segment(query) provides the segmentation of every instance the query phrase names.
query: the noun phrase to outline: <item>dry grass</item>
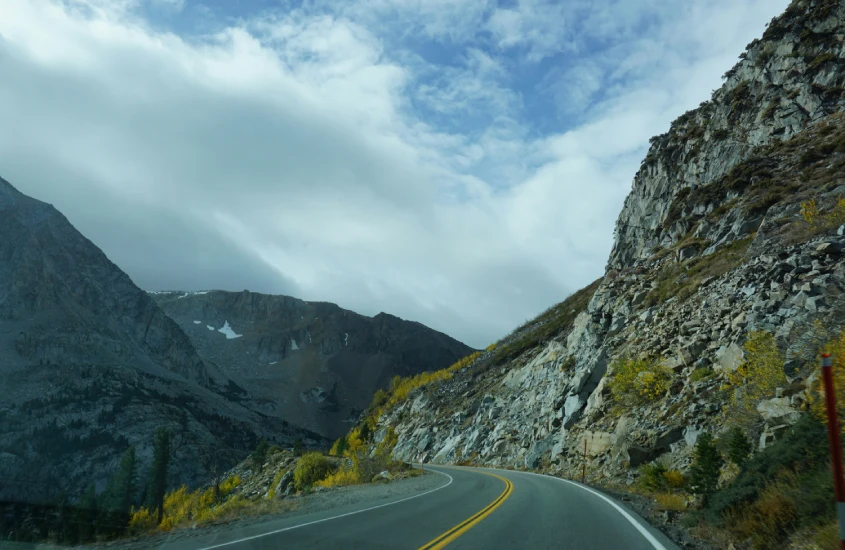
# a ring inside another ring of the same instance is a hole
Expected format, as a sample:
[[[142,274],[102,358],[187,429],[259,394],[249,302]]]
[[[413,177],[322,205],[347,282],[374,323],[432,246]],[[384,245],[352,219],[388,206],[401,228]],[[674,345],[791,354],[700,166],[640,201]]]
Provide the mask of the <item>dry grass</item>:
[[[730,531],[741,541],[748,541],[754,550],[764,550],[781,547],[790,532],[794,529],[793,525],[800,515],[795,502],[791,494],[797,490],[797,477],[793,474],[785,474],[780,479],[767,485],[757,499],[741,509],[730,512],[728,516],[728,523]]]
[[[682,495],[674,493],[662,493],[655,496],[659,509],[669,511],[682,511],[686,509],[686,499]]]

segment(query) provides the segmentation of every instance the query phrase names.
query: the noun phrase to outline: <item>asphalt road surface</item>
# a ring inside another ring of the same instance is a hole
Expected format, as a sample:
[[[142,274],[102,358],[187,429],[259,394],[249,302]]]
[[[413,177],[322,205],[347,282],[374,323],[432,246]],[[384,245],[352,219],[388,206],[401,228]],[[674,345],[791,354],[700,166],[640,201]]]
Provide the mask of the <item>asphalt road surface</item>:
[[[443,476],[443,484],[431,490],[379,504],[360,504],[284,519],[277,519],[228,533],[173,542],[157,547],[175,550],[358,549],[491,549],[654,550],[677,550],[677,546],[662,534],[620,503],[592,489],[564,480],[522,472],[476,468],[428,466],[425,467]]]

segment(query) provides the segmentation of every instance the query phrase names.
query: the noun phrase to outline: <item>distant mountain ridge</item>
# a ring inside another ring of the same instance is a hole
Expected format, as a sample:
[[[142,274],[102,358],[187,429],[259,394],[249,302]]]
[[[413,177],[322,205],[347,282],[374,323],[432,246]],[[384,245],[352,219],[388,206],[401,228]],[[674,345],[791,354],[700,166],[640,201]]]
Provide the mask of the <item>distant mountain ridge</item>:
[[[172,291],[150,293],[166,313],[172,317],[191,339],[204,360],[248,390],[251,404],[269,415],[278,415],[296,424],[333,438],[346,432],[348,425],[369,402],[377,389],[385,387],[394,376],[406,376],[447,367],[475,350],[450,337],[420,324],[383,313],[367,317],[326,302],[310,302],[287,296],[213,290],[197,292]]]
[[[152,432],[166,426],[175,437],[173,483],[191,483],[206,479],[211,468],[225,468],[243,458],[262,436],[287,445],[300,436],[313,445],[325,443],[318,435],[293,427],[281,418],[267,416],[242,404],[244,390],[198,355],[191,341],[157,304],[52,206],[22,194],[8,182],[0,178],[0,498],[40,498],[64,488],[72,494],[93,481],[100,489],[128,444],[136,444],[143,471],[151,459]]]

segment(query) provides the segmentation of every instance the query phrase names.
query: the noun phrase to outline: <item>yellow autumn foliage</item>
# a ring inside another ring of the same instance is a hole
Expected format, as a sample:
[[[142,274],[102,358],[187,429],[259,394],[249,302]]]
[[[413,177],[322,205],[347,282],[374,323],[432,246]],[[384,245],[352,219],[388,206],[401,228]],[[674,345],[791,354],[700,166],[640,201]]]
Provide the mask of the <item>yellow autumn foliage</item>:
[[[672,377],[672,371],[657,358],[624,356],[613,361],[611,368],[612,376],[609,380],[608,388],[619,399],[620,403],[628,405],[642,405],[654,402],[665,394],[670,385]]]
[[[821,213],[818,207],[816,200],[812,199],[801,203],[800,213],[802,217],[810,226],[824,228],[837,226],[845,223],[845,198],[838,197],[835,205],[827,213]]]
[[[314,484],[315,486],[327,488],[360,484],[362,481],[358,472],[355,468],[344,465],[326,478]]]
[[[191,522],[203,523],[214,520],[222,512],[232,507],[234,497],[218,505],[216,503],[214,487],[203,490],[189,491],[184,485],[164,495],[164,511],[162,522],[156,526],[156,512],[143,507],[137,510],[133,509],[130,519],[129,527],[131,532],[142,532],[157,528],[166,531],[183,524]],[[225,499],[241,482],[240,476],[231,476],[222,482],[220,486],[220,498]]]
[[[737,426],[746,426],[757,421],[759,417],[756,407],[760,401],[774,397],[777,388],[785,385],[787,381],[783,368],[785,359],[782,352],[778,349],[772,334],[765,331],[751,331],[743,347],[745,359],[735,371],[726,371],[728,389],[733,390],[728,404],[722,411],[729,424]]]

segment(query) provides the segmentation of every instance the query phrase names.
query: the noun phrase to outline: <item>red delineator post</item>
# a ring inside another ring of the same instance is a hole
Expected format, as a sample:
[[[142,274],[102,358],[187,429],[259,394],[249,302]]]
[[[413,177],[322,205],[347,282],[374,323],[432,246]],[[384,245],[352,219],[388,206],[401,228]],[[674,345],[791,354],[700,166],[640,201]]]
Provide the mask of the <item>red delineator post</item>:
[[[840,540],[840,550],[845,550],[845,476],[843,476],[842,448],[840,438],[840,431],[836,406],[836,400],[835,389],[832,371],[832,362],[830,354],[822,354],[822,377],[824,386],[830,448],[834,479],[835,496],[837,501],[837,514],[839,522]]]

